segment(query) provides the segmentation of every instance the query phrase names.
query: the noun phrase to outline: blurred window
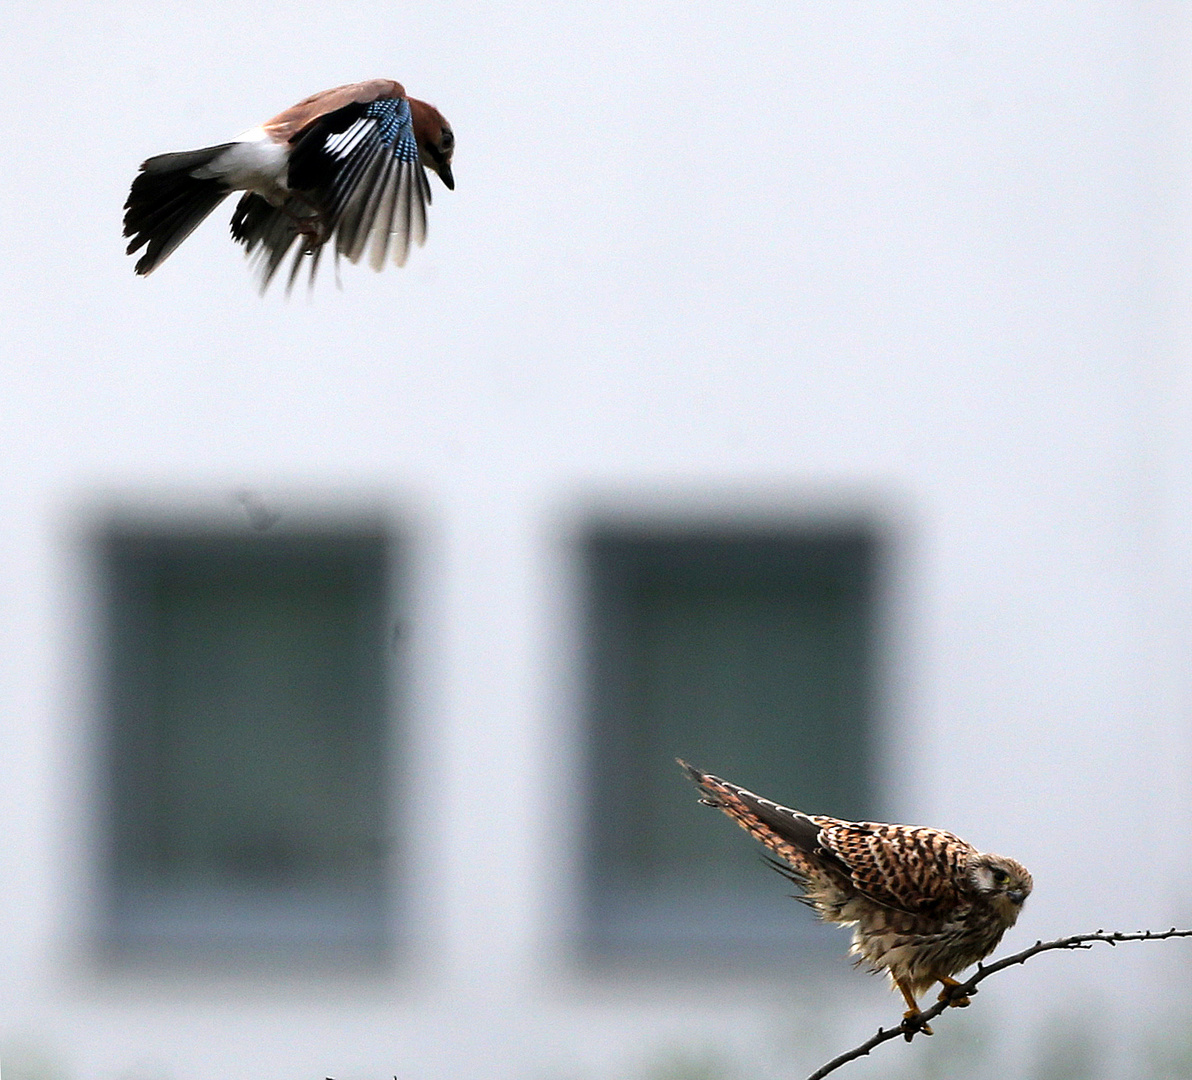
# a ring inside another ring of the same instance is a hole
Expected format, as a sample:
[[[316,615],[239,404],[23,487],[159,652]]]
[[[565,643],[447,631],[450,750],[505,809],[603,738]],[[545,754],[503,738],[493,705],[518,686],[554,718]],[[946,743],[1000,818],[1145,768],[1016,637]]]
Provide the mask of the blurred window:
[[[103,539],[107,648],[110,907],[107,932],[116,949],[187,947],[374,949],[384,941],[387,918],[387,795],[390,545],[381,530],[303,535],[232,534],[114,530]]]
[[[761,863],[762,848],[722,814],[697,805],[696,790],[675,763],[676,756],[759,793],[809,812],[864,819],[874,812],[874,649],[876,543],[870,530],[860,527],[786,532],[691,533],[597,528],[586,540],[590,625],[590,677],[588,931],[595,951],[693,953],[785,953],[800,947],[811,921],[789,898],[793,888]]]

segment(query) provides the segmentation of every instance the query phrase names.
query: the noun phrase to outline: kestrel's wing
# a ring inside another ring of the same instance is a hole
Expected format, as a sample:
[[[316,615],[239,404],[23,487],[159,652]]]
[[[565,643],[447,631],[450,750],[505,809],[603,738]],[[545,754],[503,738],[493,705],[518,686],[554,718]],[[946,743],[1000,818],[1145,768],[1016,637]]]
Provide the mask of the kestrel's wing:
[[[813,816],[779,804],[680,762],[702,791],[704,802],[724,810],[749,832],[794,868],[798,879],[822,874],[879,904],[917,914],[927,914],[960,901],[957,886],[961,865],[973,849],[953,835],[936,829],[869,823],[854,823],[824,816]]]
[[[820,827],[819,844],[848,868],[853,887],[860,893],[880,904],[917,914],[930,914],[961,903],[959,883],[963,881],[965,863],[974,849],[953,834],[933,828],[874,823],[853,823],[826,817],[812,818]]]

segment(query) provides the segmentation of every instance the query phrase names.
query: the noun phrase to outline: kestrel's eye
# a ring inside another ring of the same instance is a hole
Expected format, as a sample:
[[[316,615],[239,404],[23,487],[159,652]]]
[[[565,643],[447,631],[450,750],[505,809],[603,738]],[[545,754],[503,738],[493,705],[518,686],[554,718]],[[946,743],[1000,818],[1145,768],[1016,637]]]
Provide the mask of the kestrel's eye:
[[[992,868],[992,876],[996,884],[1003,885],[1007,883],[1009,879],[1009,875],[1008,872],[1001,868]]]

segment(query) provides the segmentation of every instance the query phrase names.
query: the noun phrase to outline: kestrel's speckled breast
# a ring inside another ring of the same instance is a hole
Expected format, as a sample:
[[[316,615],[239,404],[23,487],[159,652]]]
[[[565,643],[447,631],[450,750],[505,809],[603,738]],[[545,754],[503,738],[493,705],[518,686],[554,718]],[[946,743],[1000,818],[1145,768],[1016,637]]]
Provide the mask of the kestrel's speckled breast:
[[[983,913],[978,905],[964,905],[944,919],[928,920],[902,912],[886,910],[871,906],[857,922],[850,951],[876,971],[887,970],[892,977],[905,979],[917,993],[944,977],[950,977],[982,959],[996,947],[1007,926],[991,911]]]

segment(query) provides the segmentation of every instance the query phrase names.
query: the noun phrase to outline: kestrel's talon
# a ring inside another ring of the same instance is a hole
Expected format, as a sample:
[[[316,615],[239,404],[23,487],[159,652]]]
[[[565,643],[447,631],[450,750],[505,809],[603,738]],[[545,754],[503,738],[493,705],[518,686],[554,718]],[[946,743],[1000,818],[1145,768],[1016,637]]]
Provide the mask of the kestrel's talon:
[[[811,815],[782,805],[679,761],[700,789],[702,802],[723,810],[785,863],[774,865],[803,891],[799,899],[815,909],[824,921],[854,925],[851,953],[877,971],[885,971],[908,1004],[902,1027],[908,1041],[919,1029],[930,1035],[930,1027],[912,1019],[921,1015],[915,998],[938,980],[944,987],[939,999],[959,1008],[970,1004],[970,995],[951,995],[962,984],[950,977],[988,956],[1015,922],[1034,884],[1028,871],[1013,859],[980,851],[951,833],[935,828],[873,822],[854,822],[821,815]]]
[[[928,1023],[922,1021],[919,1009],[908,1009],[903,1016],[902,1027],[905,1040],[911,1042],[915,1034],[921,1032],[927,1036],[933,1035],[933,1031]]]
[[[966,995],[954,996],[956,989],[962,985],[956,980],[945,976],[940,978],[943,987],[936,1000],[947,1003],[951,1007],[968,1007],[971,1003],[971,997]],[[975,995],[976,990],[970,992]]]

